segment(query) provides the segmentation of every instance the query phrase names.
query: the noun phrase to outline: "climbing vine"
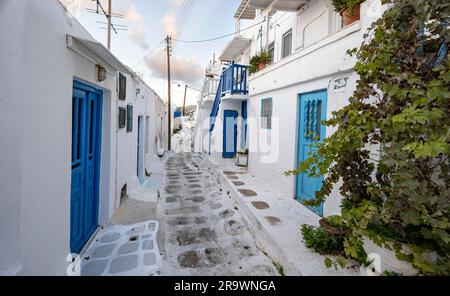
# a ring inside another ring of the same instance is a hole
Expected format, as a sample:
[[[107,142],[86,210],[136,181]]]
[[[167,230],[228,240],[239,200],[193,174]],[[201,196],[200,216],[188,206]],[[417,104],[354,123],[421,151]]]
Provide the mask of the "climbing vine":
[[[358,58],[355,69],[359,76],[356,89],[347,106],[336,112],[326,124],[337,128],[336,132],[318,145],[318,151],[300,164],[298,169],[287,174],[307,173],[313,176],[325,175],[322,189],[316,193],[316,199],[307,203],[311,205],[319,205],[329,196],[335,184],[342,180],[340,191],[342,198],[340,222],[348,231],[343,242],[345,254],[349,257],[357,257],[363,243],[363,238],[368,237],[381,246],[395,249],[398,258],[408,261],[423,274],[450,274],[450,175],[449,171],[450,135],[450,81],[448,48],[450,44],[450,3],[446,0],[392,0],[383,16],[371,26],[361,47],[348,52]],[[437,254],[433,260],[427,259],[423,254],[431,251]],[[404,246],[413,251],[405,252]]]

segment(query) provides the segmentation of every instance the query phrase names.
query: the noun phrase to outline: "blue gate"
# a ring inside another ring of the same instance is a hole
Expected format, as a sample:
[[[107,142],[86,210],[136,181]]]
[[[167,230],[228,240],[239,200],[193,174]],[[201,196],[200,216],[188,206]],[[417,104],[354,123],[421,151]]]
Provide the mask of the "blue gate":
[[[314,153],[317,151],[316,144],[324,140],[326,130],[324,125],[322,123],[326,118],[327,94],[326,90],[299,95],[299,112],[298,147],[298,164],[308,158],[310,153]],[[315,193],[321,189],[323,181],[323,177],[311,177],[306,174],[301,174],[297,176],[296,185],[296,198],[301,201],[311,200],[315,198]],[[309,207],[314,211],[323,216],[323,205],[316,207]]]
[[[98,224],[99,184],[100,155],[101,149],[101,121],[102,99],[102,91],[74,80],[73,88],[72,107],[72,166],[71,189],[71,223],[70,244],[71,252],[78,253],[84,246],[97,228]]]

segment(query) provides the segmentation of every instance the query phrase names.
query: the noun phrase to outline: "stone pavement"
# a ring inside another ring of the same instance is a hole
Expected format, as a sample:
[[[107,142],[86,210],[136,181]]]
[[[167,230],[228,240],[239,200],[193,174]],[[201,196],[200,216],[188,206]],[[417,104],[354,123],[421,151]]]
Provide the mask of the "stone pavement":
[[[208,167],[202,165],[202,155],[190,153],[170,154],[165,165],[165,175],[163,188],[161,192],[161,209],[162,213],[161,228],[165,235],[165,250],[163,256],[163,264],[160,275],[278,275],[282,272],[278,265],[258,248],[247,226],[231,196],[222,187],[220,183]]]
[[[320,217],[299,202],[274,190],[263,181],[256,178],[250,174],[243,168],[238,167],[232,162],[214,163],[208,160],[203,162],[202,166],[209,167],[216,177],[223,185],[240,209],[244,219],[248,221],[249,229],[257,242],[272,258],[282,265],[286,275],[360,275],[359,265],[352,263],[349,268],[342,269],[326,268],[324,262],[325,257],[308,249],[305,245],[300,230],[302,225],[306,224],[318,226]]]
[[[154,221],[147,221],[131,225],[110,225],[100,230],[82,257],[81,264],[81,275],[84,276],[139,276],[154,275],[158,273],[161,265],[161,257],[156,239],[156,235],[158,231],[158,222]]]

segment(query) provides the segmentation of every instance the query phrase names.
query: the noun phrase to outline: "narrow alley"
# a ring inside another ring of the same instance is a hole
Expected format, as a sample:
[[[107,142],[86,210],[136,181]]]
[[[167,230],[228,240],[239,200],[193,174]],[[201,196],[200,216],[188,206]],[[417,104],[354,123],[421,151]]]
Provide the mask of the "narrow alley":
[[[164,216],[165,236],[165,256],[162,271],[162,275],[277,275],[278,273],[273,263],[257,247],[237,207],[207,166],[202,156],[192,153],[180,153],[170,156],[167,160],[165,166],[165,177],[162,194],[162,212]]]
[[[192,121],[185,117],[182,120],[182,133],[173,137],[176,152],[168,152],[159,161],[159,165],[153,167],[153,175],[145,178],[145,183],[130,188],[123,198],[121,206],[113,217],[111,224],[101,229],[82,256],[81,275],[162,275],[199,276],[216,275],[220,276],[237,275],[273,276],[283,274],[283,270],[264,252],[258,248],[236,203],[215,174],[210,162],[201,154],[189,152],[192,135]],[[146,224],[151,226],[148,230]]]
[[[159,1],[109,0],[0,0],[0,102],[0,276],[144,277],[145,287],[155,293],[158,287],[173,295],[237,294],[279,295],[287,290],[305,294],[304,287],[334,289],[348,284],[325,285],[305,282],[314,276],[380,276],[450,276],[450,0],[165,0]],[[291,277],[303,277],[295,284]]]

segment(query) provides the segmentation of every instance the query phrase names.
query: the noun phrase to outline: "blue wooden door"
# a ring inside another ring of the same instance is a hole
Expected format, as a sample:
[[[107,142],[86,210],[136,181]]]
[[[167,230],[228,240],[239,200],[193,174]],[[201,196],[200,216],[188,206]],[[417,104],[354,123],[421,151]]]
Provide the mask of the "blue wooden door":
[[[73,89],[72,107],[72,163],[71,198],[71,224],[70,245],[72,253],[78,253],[90,238],[94,232],[98,224],[98,204],[99,178],[101,127],[101,113],[102,95],[101,91],[75,81]]]
[[[317,150],[316,144],[324,140],[326,130],[324,125],[322,123],[326,118],[327,95],[326,91],[312,92],[314,93],[301,94],[299,97],[299,118],[298,141],[298,164],[309,157],[310,153],[315,153]],[[311,177],[306,174],[301,174],[297,176],[296,185],[296,198],[300,201],[310,200],[315,198],[315,193],[320,190],[323,182],[323,177]],[[316,207],[310,207],[312,210],[321,215],[323,214],[323,205]]]
[[[236,121],[238,115],[237,111],[229,110],[225,110],[224,113],[223,136],[223,158],[232,158],[236,157],[237,143],[237,119]]]

